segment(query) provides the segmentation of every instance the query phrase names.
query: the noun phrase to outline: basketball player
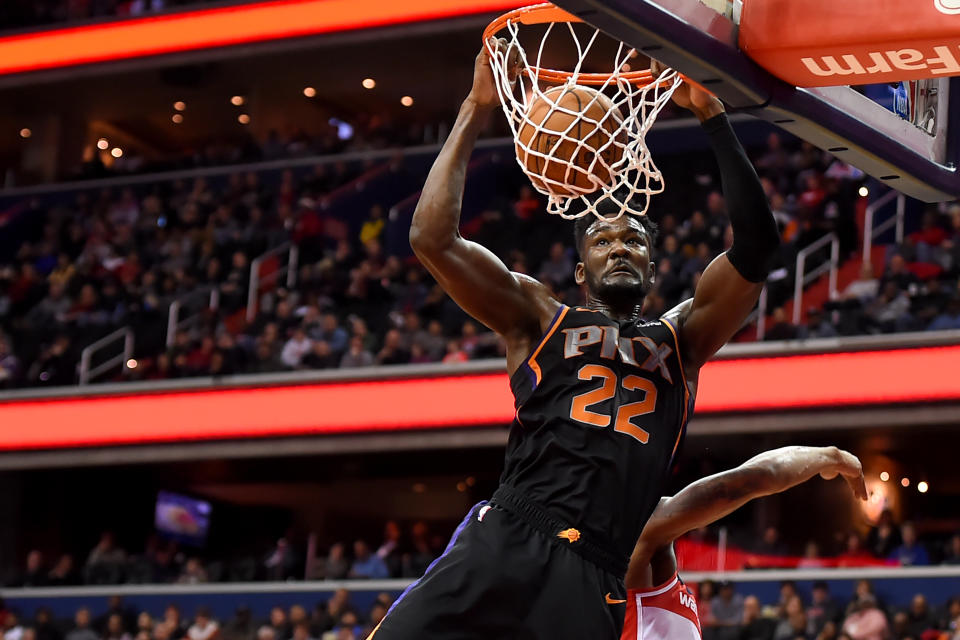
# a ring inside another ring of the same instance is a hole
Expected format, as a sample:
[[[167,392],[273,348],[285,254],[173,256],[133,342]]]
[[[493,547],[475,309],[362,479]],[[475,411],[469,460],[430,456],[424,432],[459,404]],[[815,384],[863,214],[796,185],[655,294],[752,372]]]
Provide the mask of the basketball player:
[[[701,640],[701,630],[695,597],[678,576],[674,541],[689,531],[706,526],[731,513],[753,499],[782,492],[819,475],[827,479],[842,475],[857,498],[865,500],[867,496],[861,464],[854,455],[836,448],[786,447],[759,454],[737,468],[698,480],[672,497],[662,499],[648,521],[634,549],[625,579],[625,585],[628,590],[626,615],[621,640]]]
[[[458,228],[467,164],[478,135],[499,102],[486,50],[477,57],[473,86],[428,177],[411,223],[410,242],[417,256],[441,286],[469,314],[499,334],[506,341],[508,373],[517,404],[500,485],[488,503],[477,504],[457,530],[443,555],[398,599],[375,633],[378,640],[619,638],[625,611],[624,575],[639,533],[660,499],[665,478],[682,439],[696,391],[699,369],[740,327],[755,304],[780,237],[759,180],[728,123],[722,104],[709,93],[684,85],[675,92],[673,100],[699,118],[719,163],[734,237],[732,248],[706,267],[693,298],[664,316],[647,322],[639,317],[644,297],[654,283],[653,224],[644,217],[625,215],[613,221],[586,216],[575,224],[575,241],[581,258],[574,275],[586,294],[586,307],[565,307],[538,280],[511,271],[490,251],[461,237]]]

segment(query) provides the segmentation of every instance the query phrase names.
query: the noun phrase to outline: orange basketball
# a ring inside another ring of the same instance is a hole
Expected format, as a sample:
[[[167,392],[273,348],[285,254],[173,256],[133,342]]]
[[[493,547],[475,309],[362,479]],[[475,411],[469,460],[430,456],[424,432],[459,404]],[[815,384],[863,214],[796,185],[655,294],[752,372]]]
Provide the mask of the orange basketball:
[[[608,169],[600,162],[600,158],[609,166],[622,158],[624,148],[615,144],[606,146],[615,135],[615,141],[626,145],[627,133],[619,129],[622,119],[621,113],[607,96],[589,87],[576,85],[555,87],[547,91],[530,105],[527,116],[517,135],[516,149],[518,157],[530,174],[535,186],[558,195],[571,196],[586,194],[597,190],[599,186],[591,177],[604,184],[612,183],[613,177]],[[577,145],[580,139],[584,145]]]

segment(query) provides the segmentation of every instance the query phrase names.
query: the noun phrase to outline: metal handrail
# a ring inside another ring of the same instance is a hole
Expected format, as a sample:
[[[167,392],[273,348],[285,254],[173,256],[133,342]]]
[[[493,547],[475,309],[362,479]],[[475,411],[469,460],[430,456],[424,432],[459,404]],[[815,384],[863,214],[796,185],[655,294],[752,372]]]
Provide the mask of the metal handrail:
[[[251,322],[256,318],[260,286],[265,283],[272,284],[286,274],[286,288],[293,288],[296,284],[297,271],[299,256],[299,246],[290,242],[286,242],[260,255],[251,262],[246,315],[246,321]],[[262,279],[259,272],[263,262],[270,257],[282,255],[284,252],[288,252],[287,264],[279,267],[275,272]]]
[[[176,334],[181,328],[190,324],[196,320],[200,313],[196,313],[181,320],[180,313],[185,303],[199,294],[209,295],[207,309],[215,311],[219,308],[220,294],[220,290],[218,286],[212,286],[208,288],[199,289],[179,297],[171,303],[168,312],[168,318],[166,339],[165,343],[168,348],[173,346]]]
[[[768,290],[766,286],[764,286],[761,291],[758,302],[756,321],[757,340],[762,341],[765,336],[765,330],[768,300]]]
[[[801,317],[801,310],[804,287],[829,270],[829,294],[831,301],[837,297],[837,281],[839,265],[839,238],[836,233],[829,233],[798,252],[796,266],[792,321],[794,325],[799,324]],[[812,270],[809,274],[805,274],[806,260],[809,255],[828,245],[831,247],[830,260],[822,265]]]
[[[862,262],[871,262],[872,245],[875,238],[895,225],[896,229],[895,234],[897,245],[903,242],[906,198],[904,194],[891,190],[876,200],[867,207],[865,214]],[[895,199],[897,200],[896,216],[886,220],[875,227],[873,223],[876,212],[890,203]]]
[[[125,326],[90,344],[82,350],[79,369],[79,385],[85,385],[102,374],[118,365],[125,365],[133,355],[134,345],[134,333],[131,327]],[[91,368],[92,357],[98,351],[114,344],[121,338],[123,339],[123,349],[122,353],[111,358],[96,366]]]

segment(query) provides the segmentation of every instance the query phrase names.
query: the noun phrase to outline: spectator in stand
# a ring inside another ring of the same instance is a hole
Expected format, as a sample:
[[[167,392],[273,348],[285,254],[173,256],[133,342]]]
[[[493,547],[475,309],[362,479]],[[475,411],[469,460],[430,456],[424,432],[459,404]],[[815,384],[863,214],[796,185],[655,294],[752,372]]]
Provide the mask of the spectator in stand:
[[[346,557],[345,545],[339,542],[331,545],[325,563],[325,577],[329,580],[340,580],[346,578],[350,568],[349,563]]]
[[[942,312],[935,316],[927,327],[927,331],[935,331],[960,329],[960,293],[949,299],[946,307]]]
[[[200,560],[196,557],[192,557],[187,560],[181,573],[177,580],[178,584],[199,584],[208,582],[208,575]]]
[[[272,626],[266,625],[262,625],[257,631],[256,640],[283,640],[278,638],[275,630]]]
[[[375,364],[375,360],[373,355],[364,345],[364,341],[362,335],[355,335],[350,339],[348,351],[343,356],[340,363],[340,368],[368,367]]]
[[[802,601],[799,596],[793,595],[786,603],[784,609],[786,617],[779,622],[774,632],[773,640],[793,640],[799,637],[805,638],[807,635],[807,616]]]
[[[804,556],[798,561],[797,568],[818,568],[827,566],[827,564],[820,556],[820,551],[819,546],[815,541],[811,540],[806,543],[804,550]]]
[[[907,263],[904,257],[898,254],[892,257],[884,274],[881,279],[880,286],[881,291],[885,289],[888,283],[893,283],[898,291],[912,293],[920,281],[915,274],[909,270]]]
[[[336,315],[332,313],[327,313],[323,315],[321,324],[322,329],[310,337],[316,340],[327,342],[332,353],[336,356],[342,355],[346,350],[348,346],[349,336],[345,329],[339,326]]]
[[[314,640],[311,636],[309,623],[303,621],[293,625],[292,640]]]
[[[892,512],[888,509],[884,509],[881,513],[876,526],[870,531],[868,539],[868,546],[871,552],[878,558],[887,558],[901,543],[901,539],[900,532],[894,521]]]
[[[410,353],[402,345],[402,337],[400,331],[396,329],[389,329],[385,335],[383,347],[376,357],[376,364],[381,365],[402,364],[406,364],[410,362]]]
[[[35,640],[62,640],[63,635],[58,625],[54,623],[50,610],[45,606],[41,606],[36,609],[34,616],[34,623],[32,628],[35,635]]]
[[[813,584],[811,595],[811,603],[807,610],[807,617],[808,623],[807,632],[808,636],[815,637],[819,635],[827,624],[839,622],[842,616],[842,610],[830,593],[828,584],[823,581],[818,581]]]
[[[386,222],[385,220],[383,207],[377,204],[370,209],[368,218],[364,222],[361,228],[359,237],[361,244],[365,245],[369,242],[375,240],[379,240],[383,234]]]
[[[103,640],[132,640],[132,636],[127,631],[124,625],[123,616],[118,613],[112,613],[107,619],[106,629],[103,635]]]
[[[292,577],[296,574],[296,558],[292,547],[287,539],[284,537],[278,540],[275,546],[266,557],[264,564],[267,574],[268,580],[280,581],[288,579]],[[291,625],[296,621],[290,620]]]
[[[938,624],[936,618],[931,611],[926,597],[922,594],[915,594],[907,611],[907,629],[910,635],[918,639],[922,637],[926,631],[933,629],[937,629]]]
[[[0,389],[9,388],[15,386],[19,383],[20,373],[20,363],[18,358],[12,351],[8,337],[0,329]],[[4,315],[0,312],[0,316]]]
[[[769,526],[765,528],[761,539],[754,549],[756,553],[769,556],[783,556],[787,555],[787,549],[780,539],[779,530],[773,526]]]
[[[153,629],[156,624],[149,612],[143,611],[137,616],[137,635],[143,632],[147,632],[147,637],[149,638]]]
[[[99,568],[117,569],[126,559],[126,553],[115,545],[114,533],[106,531],[101,534],[100,539],[96,546],[91,550],[86,563],[86,569],[88,573],[88,577],[87,582],[96,582],[89,577],[90,573],[96,573]]]
[[[5,623],[3,629],[3,640],[26,640],[25,635],[25,628],[21,625],[17,611],[12,610],[7,612]]]
[[[38,550],[31,550],[27,555],[25,565],[24,573],[21,580],[21,586],[28,587],[37,587],[46,585],[46,574],[43,567],[43,558],[42,553]]]
[[[79,583],[79,579],[74,569],[74,563],[73,556],[68,554],[64,554],[59,557],[56,563],[47,576],[47,584],[50,586],[71,586]]]
[[[842,553],[837,557],[837,567],[855,567],[866,566],[873,563],[875,556],[863,547],[863,543],[860,535],[855,532],[850,532],[846,537],[844,549]]]
[[[849,605],[847,615],[842,626],[843,632],[849,635],[852,640],[888,640],[889,634],[889,628],[886,617],[879,608],[875,597],[869,594],[862,594]]]
[[[369,579],[383,579],[389,577],[389,573],[385,564],[376,554],[372,554],[367,544],[361,540],[357,540],[354,544],[354,559],[348,577],[352,578]]]
[[[818,307],[810,307],[807,311],[807,319],[806,324],[798,329],[798,337],[805,339],[820,338],[830,338],[838,336],[838,331],[822,312]]]
[[[539,272],[538,279],[547,284],[556,292],[561,292],[571,284],[574,265],[569,249],[561,242],[556,242],[551,245],[548,258],[542,265]]]
[[[269,621],[269,626],[278,640],[287,640],[290,636],[291,630],[287,620],[287,613],[281,606],[275,606],[270,610]]]
[[[385,564],[391,577],[399,577],[401,570],[400,530],[399,526],[396,522],[391,520],[385,524],[384,533],[384,541],[377,550],[376,554]]]
[[[960,640],[960,597],[953,597],[948,601],[946,615],[942,627],[948,640]]]
[[[710,610],[716,627],[730,628],[717,634],[720,638],[729,636],[727,632],[741,624],[744,616],[744,605],[743,596],[735,592],[734,585],[728,581],[722,581],[719,586],[718,594],[711,599]]]
[[[927,211],[923,214],[920,230],[910,234],[909,239],[915,250],[917,262],[928,263],[939,263],[941,258],[939,250],[948,237],[947,231],[939,224],[938,215],[935,211]]]
[[[254,628],[251,611],[249,607],[245,605],[240,605],[235,611],[234,617],[223,626],[222,633],[224,640],[254,640]]]
[[[861,264],[859,277],[848,285],[843,292],[843,297],[849,299],[855,299],[865,303],[872,301],[879,293],[880,282],[874,275],[874,271],[871,263],[866,261]]]
[[[186,635],[187,630],[187,626],[181,616],[179,608],[173,604],[169,604],[164,611],[164,619],[162,625],[166,630],[172,640],[178,640]]]
[[[468,362],[468,358],[467,352],[462,349],[460,341],[455,339],[447,340],[446,353],[441,361],[445,364]]]
[[[99,636],[91,627],[91,617],[90,610],[86,607],[81,607],[76,612],[74,618],[74,625],[72,629],[66,633],[65,640],[99,640]]]
[[[905,522],[900,529],[902,544],[893,550],[889,558],[896,561],[902,566],[925,566],[930,564],[929,556],[923,546],[918,542],[916,532],[913,524],[909,522]]]
[[[758,598],[753,595],[748,595],[743,602],[743,618],[741,627],[737,636],[737,640],[772,640],[777,624],[775,620],[763,616],[761,607]]]
[[[768,341],[781,340],[792,340],[797,338],[799,334],[798,328],[790,322],[783,307],[778,307],[774,310],[773,317],[773,322],[766,332],[764,339]]]
[[[950,565],[960,565],[960,533],[955,533],[950,539],[944,554],[943,564]]]
[[[281,352],[281,360],[286,367],[290,369],[300,369],[302,358],[312,350],[312,342],[307,336],[305,331],[302,327],[298,327],[293,330],[292,335],[285,344]]]
[[[197,609],[194,622],[189,628],[187,632],[187,636],[188,640],[216,640],[219,636],[220,632],[219,625],[212,617],[208,608],[202,606]]]
[[[911,302],[905,290],[898,288],[896,280],[887,280],[883,286],[880,296],[873,301],[866,309],[866,313],[875,328],[880,332],[888,333],[908,330],[912,324],[912,318],[909,313]]]

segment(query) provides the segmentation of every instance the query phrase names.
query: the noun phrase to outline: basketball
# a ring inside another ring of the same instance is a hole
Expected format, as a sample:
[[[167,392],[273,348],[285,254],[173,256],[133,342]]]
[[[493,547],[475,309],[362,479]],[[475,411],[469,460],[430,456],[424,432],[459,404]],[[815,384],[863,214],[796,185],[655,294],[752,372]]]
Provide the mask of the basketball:
[[[518,157],[537,187],[556,195],[573,196],[595,192],[603,184],[609,184],[614,180],[608,167],[621,159],[627,139],[626,133],[621,129],[622,115],[607,96],[589,87],[576,85],[554,87],[532,102],[516,138],[516,149]]]

